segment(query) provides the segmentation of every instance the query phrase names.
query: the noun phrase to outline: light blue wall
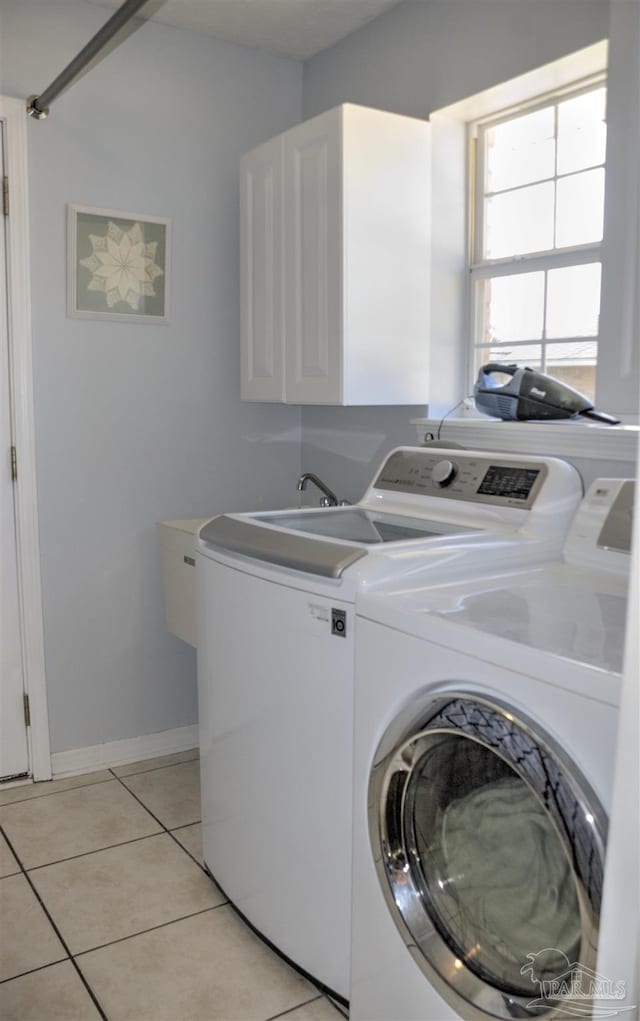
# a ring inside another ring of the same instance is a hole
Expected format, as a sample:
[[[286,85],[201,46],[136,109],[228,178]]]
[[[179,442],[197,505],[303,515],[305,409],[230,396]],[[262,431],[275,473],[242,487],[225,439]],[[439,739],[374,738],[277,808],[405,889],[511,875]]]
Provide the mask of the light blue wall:
[[[433,111],[609,36],[609,5],[607,0],[408,0],[309,61],[304,66],[303,108],[305,119],[343,102],[359,103],[413,116],[426,117]],[[303,408],[303,431],[302,462],[305,469],[324,472],[333,488],[352,499],[360,495],[384,452],[399,443],[415,443],[416,435],[409,419],[425,414],[425,408],[341,409]],[[431,378],[431,402],[438,404],[438,377]]]
[[[300,411],[295,408],[240,403],[239,395],[238,164],[241,153],[301,120],[301,64],[155,24],[146,24],[57,101],[48,121],[29,124],[30,193],[35,413],[46,664],[53,752],[189,725],[196,720],[195,651],[165,632],[160,557],[154,522],[293,502],[300,465]],[[167,326],[84,321],[66,318],[65,207],[67,202],[172,217],[172,322]],[[2,95],[24,97],[45,87],[105,21],[110,11],[76,0],[3,0],[0,13]]]
[[[565,55],[608,36],[609,0],[408,0],[305,63],[303,105],[305,118],[343,102],[359,103],[419,117]]]
[[[416,439],[409,420],[425,408],[304,408],[246,404],[239,402],[237,169],[240,154],[303,118],[347,100],[419,116],[608,35],[607,0],[419,0],[401,5],[304,65],[294,62],[154,24],[145,25],[55,104],[48,122],[29,124],[34,363],[39,501],[46,659],[53,751],[60,751],[191,724],[196,718],[195,653],[165,632],[155,521],[294,502],[299,468],[318,471],[344,498],[357,499],[387,449]],[[167,327],[89,322],[66,318],[65,207],[68,202],[167,216],[173,219],[173,314]],[[24,97],[45,87],[106,19],[109,10],[77,0],[0,0],[0,93]]]

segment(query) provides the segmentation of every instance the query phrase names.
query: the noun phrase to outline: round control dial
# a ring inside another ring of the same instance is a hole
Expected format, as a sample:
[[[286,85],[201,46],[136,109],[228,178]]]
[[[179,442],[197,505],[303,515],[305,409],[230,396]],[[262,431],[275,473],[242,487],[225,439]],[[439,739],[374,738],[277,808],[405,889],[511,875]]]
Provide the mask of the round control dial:
[[[432,481],[441,488],[443,488],[451,484],[457,475],[457,468],[454,462],[444,459],[436,463],[432,470],[431,477]]]

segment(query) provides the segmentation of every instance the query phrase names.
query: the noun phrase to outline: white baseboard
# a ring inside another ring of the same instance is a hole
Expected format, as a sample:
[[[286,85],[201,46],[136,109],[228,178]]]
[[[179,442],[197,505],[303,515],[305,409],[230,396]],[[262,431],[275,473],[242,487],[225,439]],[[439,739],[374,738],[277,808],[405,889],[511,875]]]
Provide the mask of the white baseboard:
[[[134,738],[105,743],[94,746],[53,753],[51,757],[52,770],[54,778],[69,776],[187,750],[199,746],[198,724],[140,736]]]

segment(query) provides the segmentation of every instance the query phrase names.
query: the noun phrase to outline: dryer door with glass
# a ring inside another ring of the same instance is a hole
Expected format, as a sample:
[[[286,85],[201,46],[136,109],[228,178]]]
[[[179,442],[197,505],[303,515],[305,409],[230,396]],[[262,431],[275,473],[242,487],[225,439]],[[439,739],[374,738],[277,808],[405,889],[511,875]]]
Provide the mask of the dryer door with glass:
[[[565,1015],[568,1000],[579,1014],[584,1010],[595,974],[606,826],[603,810],[585,780],[552,740],[524,717],[495,701],[460,692],[435,699],[399,739],[397,720],[381,741],[371,774],[369,793],[369,829],[376,866],[391,914],[415,961],[446,1000],[466,1016],[506,1018]]]

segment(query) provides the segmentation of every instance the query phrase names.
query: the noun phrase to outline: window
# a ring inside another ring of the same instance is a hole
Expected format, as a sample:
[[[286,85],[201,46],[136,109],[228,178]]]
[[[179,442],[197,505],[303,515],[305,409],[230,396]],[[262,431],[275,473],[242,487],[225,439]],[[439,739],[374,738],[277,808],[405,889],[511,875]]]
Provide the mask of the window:
[[[606,82],[602,75],[586,84],[471,125],[472,153],[471,280],[472,364],[474,379],[480,365],[490,361],[519,362],[552,374],[594,399],[598,344],[604,200],[606,133]]]

